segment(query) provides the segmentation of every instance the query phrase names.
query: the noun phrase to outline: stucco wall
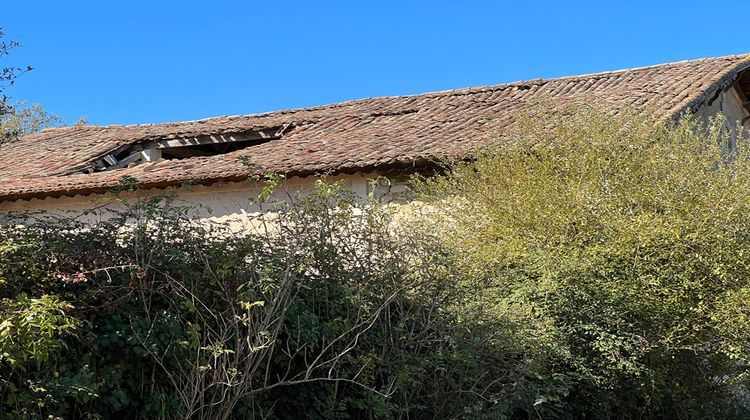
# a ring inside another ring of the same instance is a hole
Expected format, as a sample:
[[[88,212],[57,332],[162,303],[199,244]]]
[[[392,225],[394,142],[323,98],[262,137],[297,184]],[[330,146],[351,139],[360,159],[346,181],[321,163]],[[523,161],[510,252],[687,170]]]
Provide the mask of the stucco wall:
[[[728,145],[733,149],[738,135],[738,130],[747,130],[750,126],[750,119],[747,118],[750,114],[747,109],[743,104],[742,94],[737,91],[735,86],[721,92],[717,96],[709,98],[707,102],[696,112],[696,117],[707,119],[722,113],[725,118],[724,126],[730,131],[732,144]]]
[[[77,215],[80,220],[93,222],[99,217],[104,217],[101,213],[91,214],[83,214],[88,210],[98,208],[118,209],[137,200],[160,194],[177,194],[176,204],[193,207],[195,216],[200,219],[228,223],[232,230],[242,230],[252,226],[252,222],[261,210],[257,205],[251,202],[250,198],[255,197],[262,189],[262,185],[242,182],[213,184],[209,186],[196,186],[176,188],[164,190],[147,190],[124,193],[117,196],[111,194],[26,200],[0,203],[0,215],[10,216],[21,213],[40,212],[55,216],[62,215]],[[326,177],[327,182],[341,181],[344,187],[354,192],[358,198],[364,202],[371,196],[375,196],[373,182],[380,175],[373,173],[345,175]],[[288,199],[288,192],[309,191],[317,178],[313,177],[293,178],[283,181],[270,200]]]

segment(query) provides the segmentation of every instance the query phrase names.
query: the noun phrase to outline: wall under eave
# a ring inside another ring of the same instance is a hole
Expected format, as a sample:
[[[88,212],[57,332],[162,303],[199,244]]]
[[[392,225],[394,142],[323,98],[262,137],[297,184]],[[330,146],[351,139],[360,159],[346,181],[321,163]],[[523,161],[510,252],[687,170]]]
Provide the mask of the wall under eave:
[[[736,84],[728,89],[721,92],[717,96],[709,98],[695,113],[696,117],[705,119],[713,117],[719,114],[723,114],[725,118],[725,126],[731,133],[732,142],[736,141],[738,133],[738,129],[742,129],[746,130],[750,128],[750,119],[747,118],[750,114],[744,104],[744,96],[739,90]],[[731,144],[730,147],[734,148],[735,144]]]
[[[172,195],[176,197],[174,204],[188,206],[194,209],[193,214],[197,219],[225,223],[234,231],[246,230],[257,225],[256,220],[262,209],[250,200],[262,191],[262,184],[245,182],[234,182],[230,183],[217,183],[212,185],[171,188],[164,190],[144,190],[122,193],[116,196],[112,194],[100,194],[83,196],[22,200],[10,202],[0,202],[0,218],[7,219],[15,215],[33,213],[41,213],[47,216],[75,216],[80,220],[92,223],[103,217],[109,217],[107,212],[100,211],[88,214],[87,210],[98,209],[120,210],[140,200],[157,195]],[[341,182],[344,188],[353,191],[357,198],[363,202],[371,198],[388,201],[398,200],[398,196],[405,188],[403,184],[386,180],[378,174],[370,172],[326,177],[325,182]],[[282,181],[270,200],[287,199],[290,193],[311,191],[314,184],[320,177],[295,177]]]

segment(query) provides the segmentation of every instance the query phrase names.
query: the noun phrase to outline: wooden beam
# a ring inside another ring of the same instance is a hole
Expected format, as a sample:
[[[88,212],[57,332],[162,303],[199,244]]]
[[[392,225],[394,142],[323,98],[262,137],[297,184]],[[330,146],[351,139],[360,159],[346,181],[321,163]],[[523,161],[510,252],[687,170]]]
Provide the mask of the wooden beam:
[[[732,86],[734,87],[734,91],[738,96],[742,105],[745,109],[746,112],[750,113],[750,101],[745,94],[745,93],[742,88],[741,84],[737,83],[736,84]]]
[[[94,160],[92,171],[104,171],[122,168],[139,161],[146,162],[159,160],[162,151],[175,158],[185,158],[194,156],[211,155],[217,154],[199,150],[189,150],[190,147],[209,145],[223,145],[227,147],[232,143],[236,143],[252,141],[263,141],[279,139],[292,124],[291,122],[283,126],[268,127],[260,129],[231,133],[198,136],[182,138],[159,140],[146,143],[126,144]],[[121,156],[127,152],[126,158],[118,160],[117,156]],[[164,149],[172,149],[168,151]]]
[[[199,156],[211,156],[216,154],[208,151],[200,150],[184,147],[185,148],[171,148],[168,150],[164,150],[164,153],[166,159],[174,158],[181,159]],[[164,149],[156,149],[158,150],[162,150]]]
[[[142,155],[140,151],[137,151],[128,156],[121,160],[110,166],[105,168],[106,171],[111,170],[122,168],[128,166],[129,164],[141,159]]]
[[[158,141],[145,145],[144,148],[158,148],[162,149],[169,148],[197,146],[211,144],[219,144],[260,140],[265,140],[278,138],[271,136],[274,134],[261,131],[248,133],[236,134],[210,135],[186,138],[163,140]]]

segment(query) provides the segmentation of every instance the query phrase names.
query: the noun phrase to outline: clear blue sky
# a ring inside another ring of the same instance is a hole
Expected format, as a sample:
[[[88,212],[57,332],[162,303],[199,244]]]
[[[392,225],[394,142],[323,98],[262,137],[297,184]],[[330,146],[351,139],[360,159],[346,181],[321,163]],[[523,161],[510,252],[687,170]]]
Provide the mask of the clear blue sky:
[[[24,45],[0,61],[0,65],[31,65],[36,67],[8,92],[14,99],[38,102],[71,122],[84,115],[93,124],[120,124],[162,122],[251,113],[309,106],[375,96],[398,95],[617,69],[694,58],[750,52],[750,27],[743,22],[750,13],[750,1],[617,1],[595,2],[540,1],[307,1],[74,1],[5,1],[0,8],[0,23],[9,38],[21,41]]]

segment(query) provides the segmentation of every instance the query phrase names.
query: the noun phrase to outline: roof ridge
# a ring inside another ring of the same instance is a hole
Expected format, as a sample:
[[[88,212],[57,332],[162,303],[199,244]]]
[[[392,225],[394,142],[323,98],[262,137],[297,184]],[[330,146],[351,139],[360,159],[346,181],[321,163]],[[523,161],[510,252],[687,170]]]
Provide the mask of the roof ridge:
[[[682,60],[651,65],[590,73],[579,75],[570,75],[558,77],[530,79],[498,84],[451,89],[439,91],[433,91],[402,95],[390,95],[367,97],[308,107],[283,109],[249,114],[223,115],[190,120],[161,122],[161,123],[127,124],[93,125],[72,126],[48,128],[41,132],[65,129],[95,128],[102,129],[125,128],[140,128],[208,122],[224,118],[228,119],[259,118],[288,114],[294,114],[306,111],[315,111],[327,109],[348,107],[366,101],[389,99],[409,98],[423,96],[467,95],[493,91],[497,91],[520,86],[535,85],[542,85],[553,81],[578,80],[607,77],[633,71],[640,71],[683,64],[710,61],[745,58],[750,60],[750,53],[745,53],[724,56]]]
[[[646,70],[690,63],[696,63],[709,61],[744,58],[750,59],[750,53],[744,53],[724,56],[690,59],[644,66],[588,73],[579,75],[569,75],[557,77],[528,79],[494,85],[490,85],[431,92],[413,95],[404,95],[404,97],[437,94],[461,93],[463,91],[470,91],[469,94],[492,90],[501,90],[505,88],[521,86],[532,84],[542,84],[554,81],[562,81],[567,80],[600,78],[617,75],[628,72]]]

